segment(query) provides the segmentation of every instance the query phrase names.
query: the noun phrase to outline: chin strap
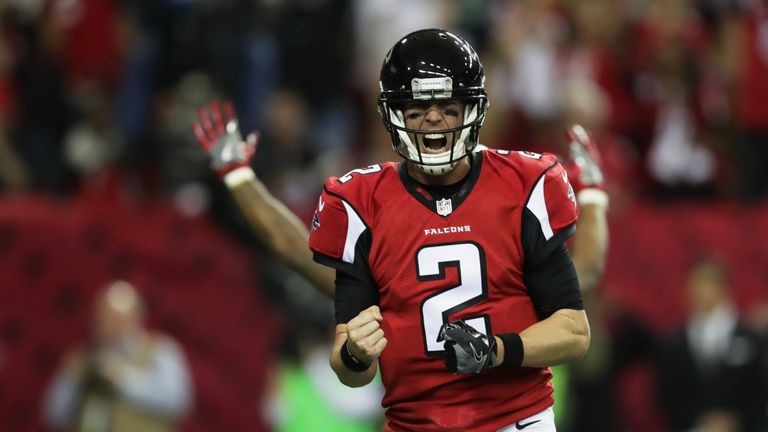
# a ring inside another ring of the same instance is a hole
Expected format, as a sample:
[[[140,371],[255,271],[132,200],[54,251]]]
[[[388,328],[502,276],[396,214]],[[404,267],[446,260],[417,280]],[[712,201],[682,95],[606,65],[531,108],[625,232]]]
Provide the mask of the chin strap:
[[[440,175],[445,174],[451,171],[456,165],[459,161],[455,161],[447,165],[430,165],[416,164],[417,168],[429,175]]]

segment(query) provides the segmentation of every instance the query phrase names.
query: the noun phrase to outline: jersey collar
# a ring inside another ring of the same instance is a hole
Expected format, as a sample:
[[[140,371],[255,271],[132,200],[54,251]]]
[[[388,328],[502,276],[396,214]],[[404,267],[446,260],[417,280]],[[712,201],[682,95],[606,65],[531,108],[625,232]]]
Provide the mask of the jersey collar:
[[[452,203],[453,213],[459,207],[470,194],[479,178],[482,166],[483,158],[481,152],[474,152],[469,155],[471,166],[469,173],[460,181],[454,185],[448,186],[436,186],[424,185],[409,177],[405,159],[398,164],[398,170],[401,181],[411,196],[412,196],[425,207],[432,212],[442,217],[449,216],[439,214],[437,210],[437,201],[446,195],[449,195]]]

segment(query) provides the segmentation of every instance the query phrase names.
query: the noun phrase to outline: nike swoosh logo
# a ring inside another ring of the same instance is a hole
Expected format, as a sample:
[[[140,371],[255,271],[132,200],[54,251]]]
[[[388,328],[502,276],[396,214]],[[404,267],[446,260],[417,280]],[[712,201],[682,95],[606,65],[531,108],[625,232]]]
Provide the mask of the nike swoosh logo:
[[[475,359],[475,361],[480,362],[482,359],[482,355],[476,351],[474,345],[470,345],[471,348]]]
[[[318,205],[319,212],[322,212],[324,208],[324,202],[322,198],[320,195]]]
[[[518,421],[515,425],[518,430],[521,430],[526,428],[532,425],[541,421],[542,420],[535,420],[528,423],[522,423]]]

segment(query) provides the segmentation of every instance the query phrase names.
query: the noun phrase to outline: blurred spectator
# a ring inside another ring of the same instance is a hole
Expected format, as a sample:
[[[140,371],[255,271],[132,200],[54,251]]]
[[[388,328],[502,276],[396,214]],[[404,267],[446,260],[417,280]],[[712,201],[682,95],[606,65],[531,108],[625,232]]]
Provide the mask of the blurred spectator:
[[[143,327],[144,308],[142,299],[132,285],[122,280],[110,284],[97,299],[94,310],[92,337],[86,347],[77,348],[68,353],[49,389],[44,410],[46,423],[57,430],[130,432],[135,431],[174,431],[174,425],[189,409],[191,401],[191,385],[184,356],[178,344],[167,336],[150,332]]]
[[[317,152],[313,150],[308,142],[309,126],[309,110],[305,100],[297,92],[289,90],[278,90],[269,96],[268,101],[269,110],[266,125],[260,141],[267,143],[259,147],[261,156],[254,161],[256,170],[269,184],[282,176],[290,176],[289,170],[305,170],[317,156]]]
[[[452,18],[456,6],[454,2],[435,0],[369,0],[353,2],[354,26],[354,49],[353,81],[356,88],[372,95],[378,95],[378,77],[382,59],[391,47],[391,42],[406,34],[422,28],[451,28]]]
[[[764,198],[768,190],[768,170],[765,169],[764,162],[768,157],[768,96],[768,32],[768,4],[764,1],[757,0],[740,2],[744,5],[744,11],[729,20],[731,36],[727,39],[733,52],[733,75],[735,107],[735,122],[739,131],[738,166],[741,194],[744,198],[753,199]]]
[[[611,432],[621,430],[643,430],[643,425],[647,429],[654,419],[646,417],[644,425],[632,424],[632,419],[622,414],[623,410],[622,397],[618,384],[626,374],[636,368],[650,365],[655,352],[655,337],[645,323],[624,305],[616,299],[599,290],[583,291],[585,308],[589,315],[592,338],[589,351],[581,361],[568,365],[570,373],[567,393],[568,409],[562,427],[564,431]],[[652,404],[650,400],[642,402]],[[640,395],[632,395],[637,399]]]
[[[26,167],[22,161],[18,156],[7,139],[5,130],[0,121],[0,190],[16,190],[21,189],[28,185],[29,181],[29,176]]]
[[[248,131],[255,127],[266,130],[265,122],[270,122],[270,94],[277,88],[296,93],[307,108],[306,117],[309,139],[305,144],[311,152],[338,152],[345,154],[350,145],[355,122],[348,95],[350,57],[347,53],[351,50],[350,0],[314,0],[269,2],[268,12],[270,17],[269,28],[272,39],[268,40],[263,38],[248,42],[244,70],[238,70],[250,98],[234,98],[242,117],[242,127]],[[249,120],[250,106],[256,103],[254,99],[259,100],[261,116],[257,125]],[[229,31],[227,25],[221,30]]]
[[[766,387],[765,352],[757,334],[743,323],[731,297],[728,272],[724,264],[712,258],[706,258],[695,262],[688,271],[688,317],[684,327],[673,337],[666,341],[660,352],[658,384],[660,404],[672,431],[696,430],[718,432],[754,432],[766,430]]]
[[[41,11],[42,15],[33,21],[26,21],[23,15],[9,12],[4,22],[12,53],[15,57],[13,72],[18,110],[18,120],[9,134],[20,156],[29,170],[33,186],[46,191],[67,192],[71,184],[72,176],[62,157],[62,147],[64,134],[72,120],[73,112],[67,97],[66,77],[62,57],[63,53],[54,16]]]
[[[389,135],[381,125],[376,102],[379,94],[378,79],[384,56],[391,47],[391,42],[402,36],[418,29],[429,28],[455,29],[455,22],[458,17],[457,6],[459,2],[439,0],[368,0],[352,2],[353,28],[352,40],[351,85],[355,99],[359,129],[355,131],[359,136],[353,149],[361,156],[358,161],[350,162],[347,166],[357,166],[372,163],[379,160],[387,160],[391,154],[391,143]],[[460,2],[466,4],[470,2]]]
[[[500,148],[542,151],[534,148],[522,148],[523,143],[538,144],[542,139],[553,141],[545,136],[553,130],[552,123],[560,113],[560,97],[562,89],[559,71],[558,53],[565,35],[563,16],[558,12],[557,2],[552,0],[540,1],[527,0],[519,2],[497,2],[493,7],[490,24],[492,28],[489,43],[495,54],[488,63],[489,94],[496,95],[492,103],[502,105],[489,118],[489,126],[484,133],[497,129],[501,139],[494,140]]]
[[[70,127],[64,138],[64,159],[71,170],[76,173],[79,186],[87,188],[87,183],[95,183],[98,178],[113,165],[121,150],[121,141],[116,128],[109,93],[94,82],[81,85],[75,101],[82,114],[81,119]]]
[[[611,198],[611,206],[614,211],[623,209],[636,197],[640,188],[639,180],[638,155],[636,150],[627,139],[611,130],[608,126],[608,103],[607,96],[592,80],[572,77],[564,82],[562,129],[574,124],[580,124],[590,131],[599,150],[602,161],[602,169],[604,173],[604,188]],[[567,149],[557,147],[558,141],[553,148],[543,149],[559,155],[565,154]]]
[[[165,150],[162,143],[155,142],[157,126],[154,115],[158,108],[163,109],[164,97],[173,97],[176,86],[188,76],[201,72],[211,81],[211,85],[235,100],[241,113],[243,124],[248,130],[262,125],[265,107],[264,102],[276,79],[278,55],[273,32],[271,28],[272,12],[266,3],[243,0],[204,1],[200,0],[119,0],[119,39],[124,62],[116,97],[119,129],[127,144],[127,156],[141,163],[149,163]]]
[[[714,156],[703,140],[707,126],[701,117],[699,86],[699,75],[694,67],[695,63],[689,53],[689,48],[680,40],[671,40],[658,50],[654,59],[654,83],[657,87],[655,126],[648,158],[648,169],[652,177],[660,187],[660,192],[668,198],[673,192],[682,191],[688,193],[704,193],[711,194],[717,168]]]
[[[26,166],[18,155],[16,150],[8,139],[7,132],[15,113],[16,97],[17,89],[12,77],[12,73],[15,62],[14,54],[11,49],[9,38],[4,34],[0,34],[0,189],[14,190],[26,187],[30,181]],[[4,27],[0,23],[0,31]]]
[[[261,140],[264,144],[259,146],[261,156],[254,159],[254,167],[269,189],[274,190],[277,197],[304,220],[309,220],[316,203],[316,196],[319,191],[317,185],[324,174],[333,169],[344,170],[348,161],[341,155],[337,158],[330,158],[319,163],[318,157],[324,153],[311,144],[311,111],[306,101],[299,93],[287,89],[274,92],[269,98],[269,110]]]
[[[751,327],[758,332],[765,341],[768,342],[768,301],[762,299],[762,301],[750,307],[747,313],[748,321]]]
[[[708,47],[708,35],[693,2],[685,0],[651,2],[642,22],[641,45],[643,53],[637,67],[638,88],[642,91],[639,95],[648,116],[648,152],[646,160],[647,170],[658,198],[675,198],[693,196],[713,196],[719,166],[713,152],[711,129],[716,125],[710,117],[714,109],[708,102],[707,94],[720,92],[719,84],[711,71]],[[724,94],[718,98],[724,100]]]
[[[97,81],[101,86],[112,88],[117,80],[121,64],[116,35],[116,0],[48,0],[45,9],[49,35],[58,55],[58,60],[62,66],[65,81],[68,88],[76,88],[84,82]]]

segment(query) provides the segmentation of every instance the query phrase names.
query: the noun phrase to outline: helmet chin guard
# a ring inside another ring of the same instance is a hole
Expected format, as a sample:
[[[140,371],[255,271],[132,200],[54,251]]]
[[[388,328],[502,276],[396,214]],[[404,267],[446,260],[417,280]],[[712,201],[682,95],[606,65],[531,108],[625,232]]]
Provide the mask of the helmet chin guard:
[[[396,43],[387,55],[382,66],[380,81],[379,112],[392,140],[393,147],[400,156],[412,162],[425,173],[431,175],[441,175],[450,172],[462,158],[469,154],[477,145],[479,138],[479,130],[483,123],[488,106],[488,100],[484,87],[485,78],[483,68],[475,51],[464,39],[444,30],[429,29],[417,31],[406,36]],[[460,101],[465,105],[462,125],[454,128],[430,131],[406,128],[402,108],[410,102],[451,101]],[[446,150],[438,153],[424,152],[420,150],[418,135],[443,134],[452,141]]]
[[[380,108],[388,113],[389,120],[391,124],[390,131],[392,135],[393,147],[400,156],[414,163],[420,170],[429,175],[441,175],[450,172],[462,158],[471,153],[477,143],[477,130],[481,125],[485,116],[478,118],[479,105],[484,104],[480,102],[465,105],[464,114],[465,123],[459,127],[442,130],[427,131],[407,128],[404,123],[404,118],[402,110],[385,106]],[[411,135],[415,136],[430,134],[445,134],[452,142],[447,150],[437,153],[422,152],[419,147],[418,140],[412,140]],[[481,111],[485,112],[485,106]]]

